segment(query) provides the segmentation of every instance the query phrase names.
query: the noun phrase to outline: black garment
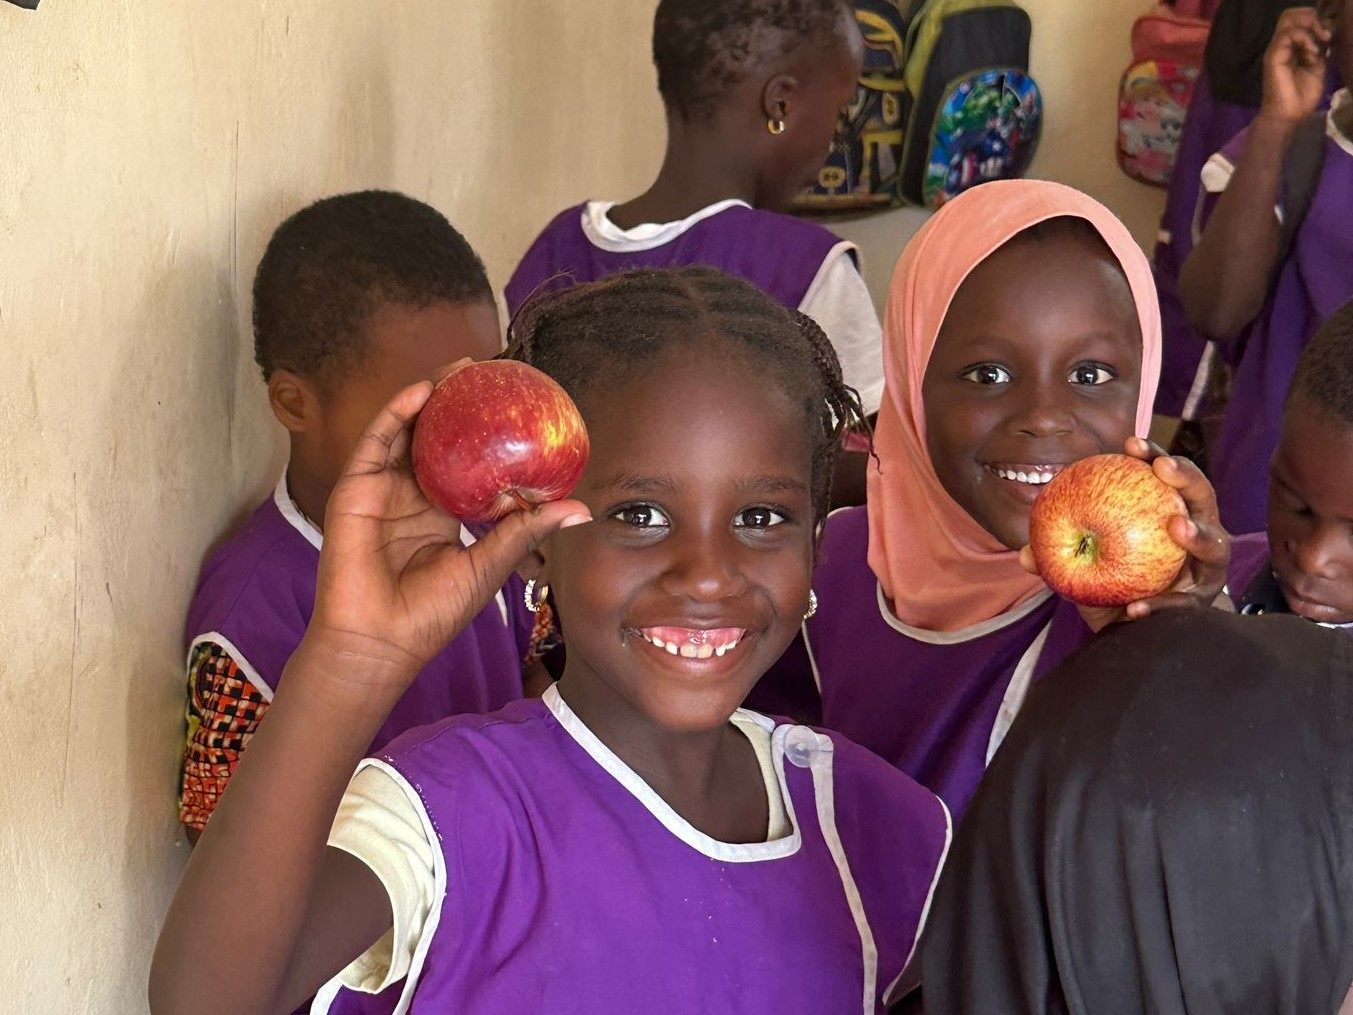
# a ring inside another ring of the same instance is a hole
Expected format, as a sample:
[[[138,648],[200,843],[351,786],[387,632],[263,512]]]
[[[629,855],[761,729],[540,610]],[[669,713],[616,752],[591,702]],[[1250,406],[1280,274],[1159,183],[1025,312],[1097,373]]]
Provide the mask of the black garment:
[[[1353,638],[1288,616],[1242,617],[1215,610],[1179,610],[1109,629],[1036,685],[965,818],[937,893],[922,960],[926,1010],[941,1015],[1021,1013],[1333,1015],[1353,982]]]
[[[1245,589],[1236,604],[1237,612],[1247,615],[1290,614],[1291,610],[1267,561],[1264,566],[1256,575]]]

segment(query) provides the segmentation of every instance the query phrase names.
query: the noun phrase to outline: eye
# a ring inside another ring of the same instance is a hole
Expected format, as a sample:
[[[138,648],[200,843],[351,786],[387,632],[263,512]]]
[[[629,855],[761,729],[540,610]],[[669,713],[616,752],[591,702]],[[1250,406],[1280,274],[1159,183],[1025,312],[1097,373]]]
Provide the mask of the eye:
[[[643,503],[625,506],[612,513],[610,517],[615,519],[626,525],[636,528],[647,529],[666,528],[670,527],[670,522],[662,510],[655,505]]]
[[[1074,385],[1087,386],[1096,386],[1105,384],[1117,378],[1117,371],[1105,364],[1090,362],[1076,365],[1068,374],[1068,382]]]
[[[1005,367],[992,363],[984,363],[969,368],[960,376],[964,379],[982,385],[992,385],[1008,383],[1011,379],[1011,374]]]
[[[736,516],[733,523],[735,527],[740,527],[756,529],[764,529],[782,524],[788,520],[784,514],[777,510],[763,506],[747,508]]]

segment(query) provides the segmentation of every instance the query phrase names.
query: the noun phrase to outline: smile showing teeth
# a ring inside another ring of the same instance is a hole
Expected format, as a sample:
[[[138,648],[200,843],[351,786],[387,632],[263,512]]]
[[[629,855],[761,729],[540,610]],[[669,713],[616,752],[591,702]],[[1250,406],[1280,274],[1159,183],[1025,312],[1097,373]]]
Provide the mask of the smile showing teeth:
[[[1064,467],[1060,465],[997,465],[989,464],[984,466],[987,471],[1002,479],[1025,484],[1039,486],[1049,483]]]
[[[639,630],[640,636],[655,647],[672,655],[678,655],[685,658],[706,659],[713,657],[722,657],[737,646],[745,633],[745,628],[698,629],[675,627],[653,627]]]

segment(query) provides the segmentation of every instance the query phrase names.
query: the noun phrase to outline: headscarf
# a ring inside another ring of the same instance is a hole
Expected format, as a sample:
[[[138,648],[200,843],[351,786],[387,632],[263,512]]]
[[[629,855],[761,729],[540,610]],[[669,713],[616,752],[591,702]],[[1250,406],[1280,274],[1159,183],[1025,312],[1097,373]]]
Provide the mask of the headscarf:
[[[886,388],[874,440],[879,464],[870,468],[868,477],[869,563],[900,621],[929,630],[952,631],[986,621],[1034,597],[1047,587],[1020,567],[1018,556],[981,527],[945,491],[928,456],[922,386],[932,350],[953,297],[975,267],[1019,233],[1040,222],[1063,216],[1085,218],[1104,240],[1128,277],[1144,340],[1135,433],[1144,437],[1149,431],[1161,357],[1160,314],[1149,262],[1124,225],[1097,201],[1072,188],[1048,181],[1014,180],[987,183],[967,191],[941,208],[909,242],[895,270],[885,316],[883,357]]]
[[[949,1015],[1020,1013],[1298,1015],[1336,1012],[1353,982],[1353,638],[1289,616],[1244,617],[1209,609],[1177,610],[1109,629],[1036,686],[965,817],[937,892],[922,961],[926,1005]]]

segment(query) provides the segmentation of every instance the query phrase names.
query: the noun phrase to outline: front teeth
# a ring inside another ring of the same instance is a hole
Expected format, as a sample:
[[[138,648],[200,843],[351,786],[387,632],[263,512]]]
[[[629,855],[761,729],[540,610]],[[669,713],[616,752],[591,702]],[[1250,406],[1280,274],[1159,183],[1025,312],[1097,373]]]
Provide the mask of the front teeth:
[[[1033,471],[1019,471],[998,467],[992,467],[992,471],[1000,478],[1032,485],[1044,485],[1051,481],[1055,473],[1047,470]]]
[[[641,636],[651,644],[671,655],[691,658],[706,659],[712,657],[723,657],[729,651],[737,646],[738,642],[716,647],[710,645],[706,643],[698,645],[688,644],[679,645],[674,642],[665,642],[659,637],[640,632]]]

